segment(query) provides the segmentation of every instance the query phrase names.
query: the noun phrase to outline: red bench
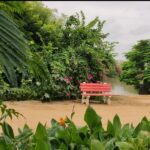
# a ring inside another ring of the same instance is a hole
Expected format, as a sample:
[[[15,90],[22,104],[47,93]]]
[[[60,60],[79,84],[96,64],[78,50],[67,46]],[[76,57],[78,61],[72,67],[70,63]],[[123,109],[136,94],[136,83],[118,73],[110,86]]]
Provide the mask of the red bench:
[[[112,95],[111,93],[110,93],[112,89],[111,84],[105,83],[88,83],[82,82],[84,83],[80,83],[80,89],[82,93],[82,103],[90,104],[89,103],[90,96],[104,96],[104,102],[108,104],[110,104],[110,99]]]

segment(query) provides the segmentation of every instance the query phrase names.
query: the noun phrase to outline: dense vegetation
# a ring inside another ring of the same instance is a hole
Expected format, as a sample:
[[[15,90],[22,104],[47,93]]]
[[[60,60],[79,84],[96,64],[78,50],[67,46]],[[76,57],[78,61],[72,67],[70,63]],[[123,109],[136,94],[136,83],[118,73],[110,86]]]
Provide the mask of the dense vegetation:
[[[1,98],[9,100],[16,99],[49,99],[76,98],[79,94],[79,83],[84,81],[95,82],[102,80],[104,75],[113,76],[115,73],[115,63],[113,51],[114,43],[110,43],[105,40],[107,35],[102,32],[104,22],[96,18],[86,25],[85,20],[84,12],[69,17],[63,16],[58,17],[55,10],[49,9],[43,6],[41,2],[0,2],[0,86],[0,94]],[[2,131],[0,135],[0,150],[51,150],[55,149],[68,150],[134,150],[146,150],[150,149],[150,122],[145,116],[136,127],[129,124],[122,125],[117,114],[114,118],[113,122],[109,121],[106,129],[102,126],[101,117],[89,106],[86,111],[84,117],[86,125],[82,127],[78,127],[73,123],[72,118],[75,112],[72,112],[71,117],[62,118],[58,121],[54,119],[51,120],[51,127],[47,127],[46,125],[38,124],[35,133],[25,124],[24,128],[19,130],[18,135],[15,135],[11,126],[6,121],[7,118],[12,119],[13,116],[20,117],[24,117],[13,109],[8,109],[6,105],[0,103],[0,124]],[[122,80],[130,84],[134,84],[138,89],[142,80],[144,87],[149,86],[150,75],[149,61],[150,63],[149,51],[150,43],[147,39],[146,41],[141,41],[133,47],[133,50],[126,55],[129,60],[123,64],[123,72],[121,76]],[[149,93],[149,87],[147,89]]]
[[[0,137],[0,149],[3,150],[54,150],[58,149],[63,150],[150,150],[150,122],[145,116],[141,121],[136,127],[132,127],[134,126],[129,124],[122,125],[118,116],[116,114],[112,122],[108,121],[107,127],[106,129],[102,126],[101,117],[97,115],[97,113],[89,106],[86,111],[84,116],[84,120],[87,125],[80,127],[77,126],[73,123],[72,118],[75,112],[72,112],[71,117],[62,118],[58,121],[54,119],[51,120],[51,127],[49,127],[40,123],[37,126],[35,133],[29,128],[27,124],[25,125],[23,129],[19,129],[18,135],[14,135],[13,128],[4,120],[8,117],[17,116],[21,115],[13,109],[8,109],[5,105],[1,104],[0,107],[3,114],[0,119],[3,134]]]
[[[17,49],[22,52],[22,56],[11,56],[5,57],[1,55],[5,60],[9,60],[5,66],[8,65],[14,61],[15,66],[9,68],[11,72],[5,73],[4,69],[0,69],[0,84],[2,85],[0,89],[0,97],[3,99],[52,99],[64,99],[77,98],[79,95],[79,82],[96,82],[103,79],[103,75],[111,76],[115,75],[115,63],[113,51],[114,43],[109,43],[105,38],[109,35],[103,33],[102,30],[104,23],[97,17],[87,24],[85,18],[83,11],[74,15],[68,17],[64,15],[58,16],[56,10],[47,8],[40,2],[0,2],[1,14],[7,14],[7,17],[12,23],[5,22],[1,22],[2,26],[1,32],[5,32],[3,37],[1,39],[6,36],[6,41],[2,42],[3,47],[0,49],[3,51],[12,44],[23,49]],[[20,31],[25,35],[21,37],[26,39],[28,48],[27,53],[27,57],[24,57],[25,54],[24,45],[18,45],[17,41],[13,41],[14,39],[7,34],[9,28],[16,38],[22,38],[17,36]],[[23,64],[21,65],[16,63],[15,61],[20,62],[21,58],[25,58],[28,60],[27,67]],[[11,51],[17,50],[16,47],[12,47]],[[12,29],[7,27],[13,24]],[[12,75],[12,76],[8,78],[8,73]],[[13,29],[14,25],[17,32]],[[12,43],[8,43],[11,39]]]
[[[133,46],[132,50],[127,53],[126,54],[127,61],[124,62],[122,66],[122,71],[123,71],[120,77],[121,81],[123,81],[127,83],[127,84],[134,85],[139,91],[139,93],[144,94],[150,94],[150,40],[142,40],[137,43],[137,44]]]

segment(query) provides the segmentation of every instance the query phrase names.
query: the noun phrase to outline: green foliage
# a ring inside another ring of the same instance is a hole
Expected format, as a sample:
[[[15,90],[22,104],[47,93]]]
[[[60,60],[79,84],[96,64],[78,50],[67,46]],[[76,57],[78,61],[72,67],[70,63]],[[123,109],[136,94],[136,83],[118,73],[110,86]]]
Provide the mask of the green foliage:
[[[20,3],[13,1],[1,1],[0,4],[0,9],[9,13],[9,15],[12,15],[13,13],[17,13],[21,14],[22,12],[24,2],[23,1]]]
[[[94,150],[101,150],[99,149],[104,150],[105,150],[105,149],[104,145],[98,140],[95,139],[91,140],[91,148],[89,149]]]
[[[89,108],[87,109],[85,114],[84,119],[88,126],[91,130],[92,131],[96,128],[94,127],[99,128],[101,128],[101,119],[91,107],[87,107]]]
[[[0,111],[1,113],[0,122],[4,122],[7,117],[9,117],[11,120],[13,116],[16,116],[17,118],[21,115],[22,116],[21,114],[17,112],[13,109],[7,108],[7,106],[6,105],[1,102],[3,101],[0,101]]]
[[[13,71],[9,69],[9,74],[11,74],[11,81],[15,81],[15,84],[11,84],[10,80],[7,80],[2,71],[2,76],[0,76],[0,81],[4,80],[5,83],[9,85],[7,88],[4,85],[2,91],[14,87],[28,89],[37,93],[36,98],[44,100],[65,99],[71,99],[78,98],[80,95],[79,84],[82,82],[96,82],[103,79],[104,75],[110,76],[115,74],[115,63],[113,50],[114,46],[114,43],[109,43],[105,38],[109,35],[103,33],[102,30],[105,21],[102,21],[97,17],[87,24],[85,22],[86,17],[85,17],[83,12],[78,13],[69,17],[62,15],[59,18],[57,15],[57,10],[48,8],[44,6],[42,2],[15,2],[11,4],[11,2],[6,3],[2,2],[0,4],[1,6],[5,5],[3,10],[8,13],[13,21],[17,24],[19,29],[24,33],[24,37],[27,39],[27,43],[30,50],[26,53],[28,57],[18,57],[22,62],[25,58],[27,62],[27,67],[20,65],[20,67],[25,68],[25,72],[22,72],[18,66],[20,61],[17,61],[17,65]],[[25,54],[23,50],[26,47],[22,46],[21,52]],[[9,43],[11,45],[15,43],[13,41]],[[40,83],[40,86],[37,86],[36,83]],[[28,80],[32,80],[29,84]],[[21,93],[18,97],[22,97]],[[13,97],[14,99],[18,99],[17,97]],[[28,100],[28,93],[26,98]],[[15,58],[11,56],[11,59]],[[6,27],[8,31],[8,27],[6,26]]]
[[[80,95],[79,86],[79,82],[96,82],[103,79],[102,78],[101,74],[109,75],[112,70],[114,70],[115,62],[113,57],[114,55],[112,51],[114,43],[109,43],[105,41],[107,35],[102,33],[102,28],[104,23],[97,18],[92,21],[88,24],[82,23],[86,20],[82,11],[81,14],[81,19],[79,14],[77,14],[68,18],[65,25],[62,30],[62,36],[57,49],[51,49],[52,55],[49,55],[49,59],[51,60],[50,66],[51,80],[54,91],[55,94],[56,92],[58,96],[66,98],[76,98]]]
[[[35,135],[34,134],[36,145],[35,146],[35,150],[42,150],[40,149],[46,150],[50,150],[51,149],[48,139],[48,135],[46,131],[46,128],[40,123],[39,123],[36,130]]]
[[[19,68],[22,72],[26,69],[23,68],[27,66],[27,43],[23,36],[23,35],[18,29],[15,23],[9,18],[5,12],[1,11],[0,12],[0,40],[1,38],[0,45],[1,45],[0,52],[0,64],[8,79],[10,83],[13,83],[13,85],[17,85],[16,75],[15,72],[14,67],[15,67]]]
[[[1,36],[0,38],[2,39],[0,43],[1,45],[0,54],[1,52],[0,57],[1,61],[0,62],[1,68],[5,74],[7,78],[8,82],[11,86],[15,87],[19,86],[17,81],[18,79],[28,75],[28,77],[31,73],[37,81],[38,79],[43,85],[43,83],[47,77],[48,73],[48,69],[44,66],[44,62],[40,61],[39,56],[35,53],[36,54],[30,52],[29,49],[30,45],[29,45],[27,40],[25,40],[24,35],[19,29],[19,28],[25,33],[23,29],[22,30],[23,27],[21,19],[19,17],[25,14],[23,14],[26,9],[28,3],[22,2],[23,3],[17,2],[9,2],[3,3],[5,2],[0,2],[0,7],[5,11],[0,11],[0,24],[1,28],[0,33],[1,31]],[[19,71],[22,76],[21,77],[18,73],[18,69]],[[15,24],[17,23],[18,25]]]
[[[0,90],[0,98],[4,100],[27,100],[37,98],[37,94],[34,90],[33,92],[30,88],[5,88],[7,89]]]
[[[25,35],[32,47],[31,51],[38,52],[46,49],[44,48],[46,47],[52,43],[54,47],[58,45],[58,41],[60,36],[61,36],[61,28],[64,21],[64,16],[58,17],[56,15],[57,10],[55,9],[50,9],[44,6],[44,4],[40,2],[26,2],[22,5],[24,5],[24,8],[22,14],[18,14],[14,16],[15,21],[19,24],[20,28],[25,34]]]
[[[25,124],[23,130],[19,129],[18,135],[14,135],[12,127],[5,121],[0,120],[0,122],[2,129],[2,133],[0,137],[0,148],[12,150],[51,150],[60,149],[69,150],[67,149],[76,150],[80,149],[87,150],[133,150],[148,150],[150,147],[150,122],[145,116],[141,121],[135,128],[128,124],[122,126],[118,115],[115,116],[112,123],[109,120],[107,129],[104,129],[101,124],[100,119],[101,117],[97,115],[93,108],[89,106],[86,111],[84,117],[87,125],[82,127],[77,127],[67,116],[66,120],[60,120],[60,123],[54,119],[51,120],[51,127],[49,128],[46,126],[39,123],[37,126],[35,133]],[[5,108],[6,110],[1,109],[1,113],[3,110],[3,114],[6,114],[6,112],[10,112],[11,116],[12,115],[20,114],[13,110],[6,107],[6,105],[0,104],[1,108]],[[94,118],[96,119],[92,119],[92,115]],[[89,122],[90,119],[92,123]],[[111,123],[111,128],[110,126]]]
[[[122,66],[122,69],[123,71],[120,77],[121,81],[123,81],[127,83],[128,84],[134,85],[139,91],[139,93],[144,94],[149,94],[150,92],[150,56],[150,40],[141,40],[135,45],[133,47],[131,51],[127,53],[126,54],[127,61],[124,62]]]

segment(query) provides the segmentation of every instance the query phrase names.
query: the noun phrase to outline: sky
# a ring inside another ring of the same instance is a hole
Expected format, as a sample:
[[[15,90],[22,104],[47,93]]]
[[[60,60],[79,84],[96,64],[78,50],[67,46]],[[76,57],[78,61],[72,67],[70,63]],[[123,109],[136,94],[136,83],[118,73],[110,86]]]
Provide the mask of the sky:
[[[94,19],[97,15],[101,21],[105,20],[106,22],[104,26],[103,31],[105,33],[110,33],[108,37],[107,38],[108,41],[113,42],[119,42],[116,46],[114,50],[115,53],[117,53],[116,59],[119,60],[125,60],[125,58],[124,54],[129,51],[130,51],[133,45],[137,43],[137,41],[145,39],[150,39],[150,2],[148,1],[46,1],[44,2],[43,2],[47,7],[52,8],[56,8],[59,14],[63,13],[68,16],[73,15],[77,12],[83,11],[86,17],[86,19],[87,23],[93,19]]]

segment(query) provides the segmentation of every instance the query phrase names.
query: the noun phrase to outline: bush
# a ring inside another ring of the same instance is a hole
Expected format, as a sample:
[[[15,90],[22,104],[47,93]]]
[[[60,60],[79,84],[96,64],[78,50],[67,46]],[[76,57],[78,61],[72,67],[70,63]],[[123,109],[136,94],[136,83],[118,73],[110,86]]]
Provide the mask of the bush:
[[[9,89],[10,92],[2,91],[5,99],[18,99],[19,95],[21,99],[29,99],[29,97],[43,100],[74,99],[78,99],[80,93],[79,86],[81,82],[96,82],[100,80],[102,81],[104,75],[111,76],[115,75],[115,61],[114,57],[115,55],[113,51],[114,49],[115,43],[111,43],[107,41],[108,34],[103,32],[103,28],[105,21],[100,20],[97,16],[94,20],[93,18],[89,23],[86,23],[86,18],[83,12],[77,13],[76,14],[66,18],[62,23],[55,15],[53,11],[43,6],[42,3],[31,3],[23,3],[23,14],[13,14],[18,21],[16,23],[19,27],[24,32],[26,37],[28,37],[28,42],[30,50],[29,55],[32,60],[31,63],[29,60],[29,68],[23,73],[17,67],[14,71],[17,77],[13,79],[17,84],[12,84],[7,78],[7,76],[0,75],[0,82],[3,81],[13,88],[20,87],[23,93],[20,93],[21,90],[17,89],[14,91],[13,89]],[[29,93],[34,90],[37,96],[35,97],[34,93]],[[36,83],[40,83],[41,85],[36,85]],[[49,19],[52,17],[54,19]],[[18,6],[16,2],[16,6]],[[44,20],[42,19],[44,16]],[[0,71],[2,70],[0,67]]]
[[[6,89],[0,90],[0,99],[7,100],[22,100],[33,99],[37,97],[37,96],[36,92],[35,92],[28,88],[8,88]]]

